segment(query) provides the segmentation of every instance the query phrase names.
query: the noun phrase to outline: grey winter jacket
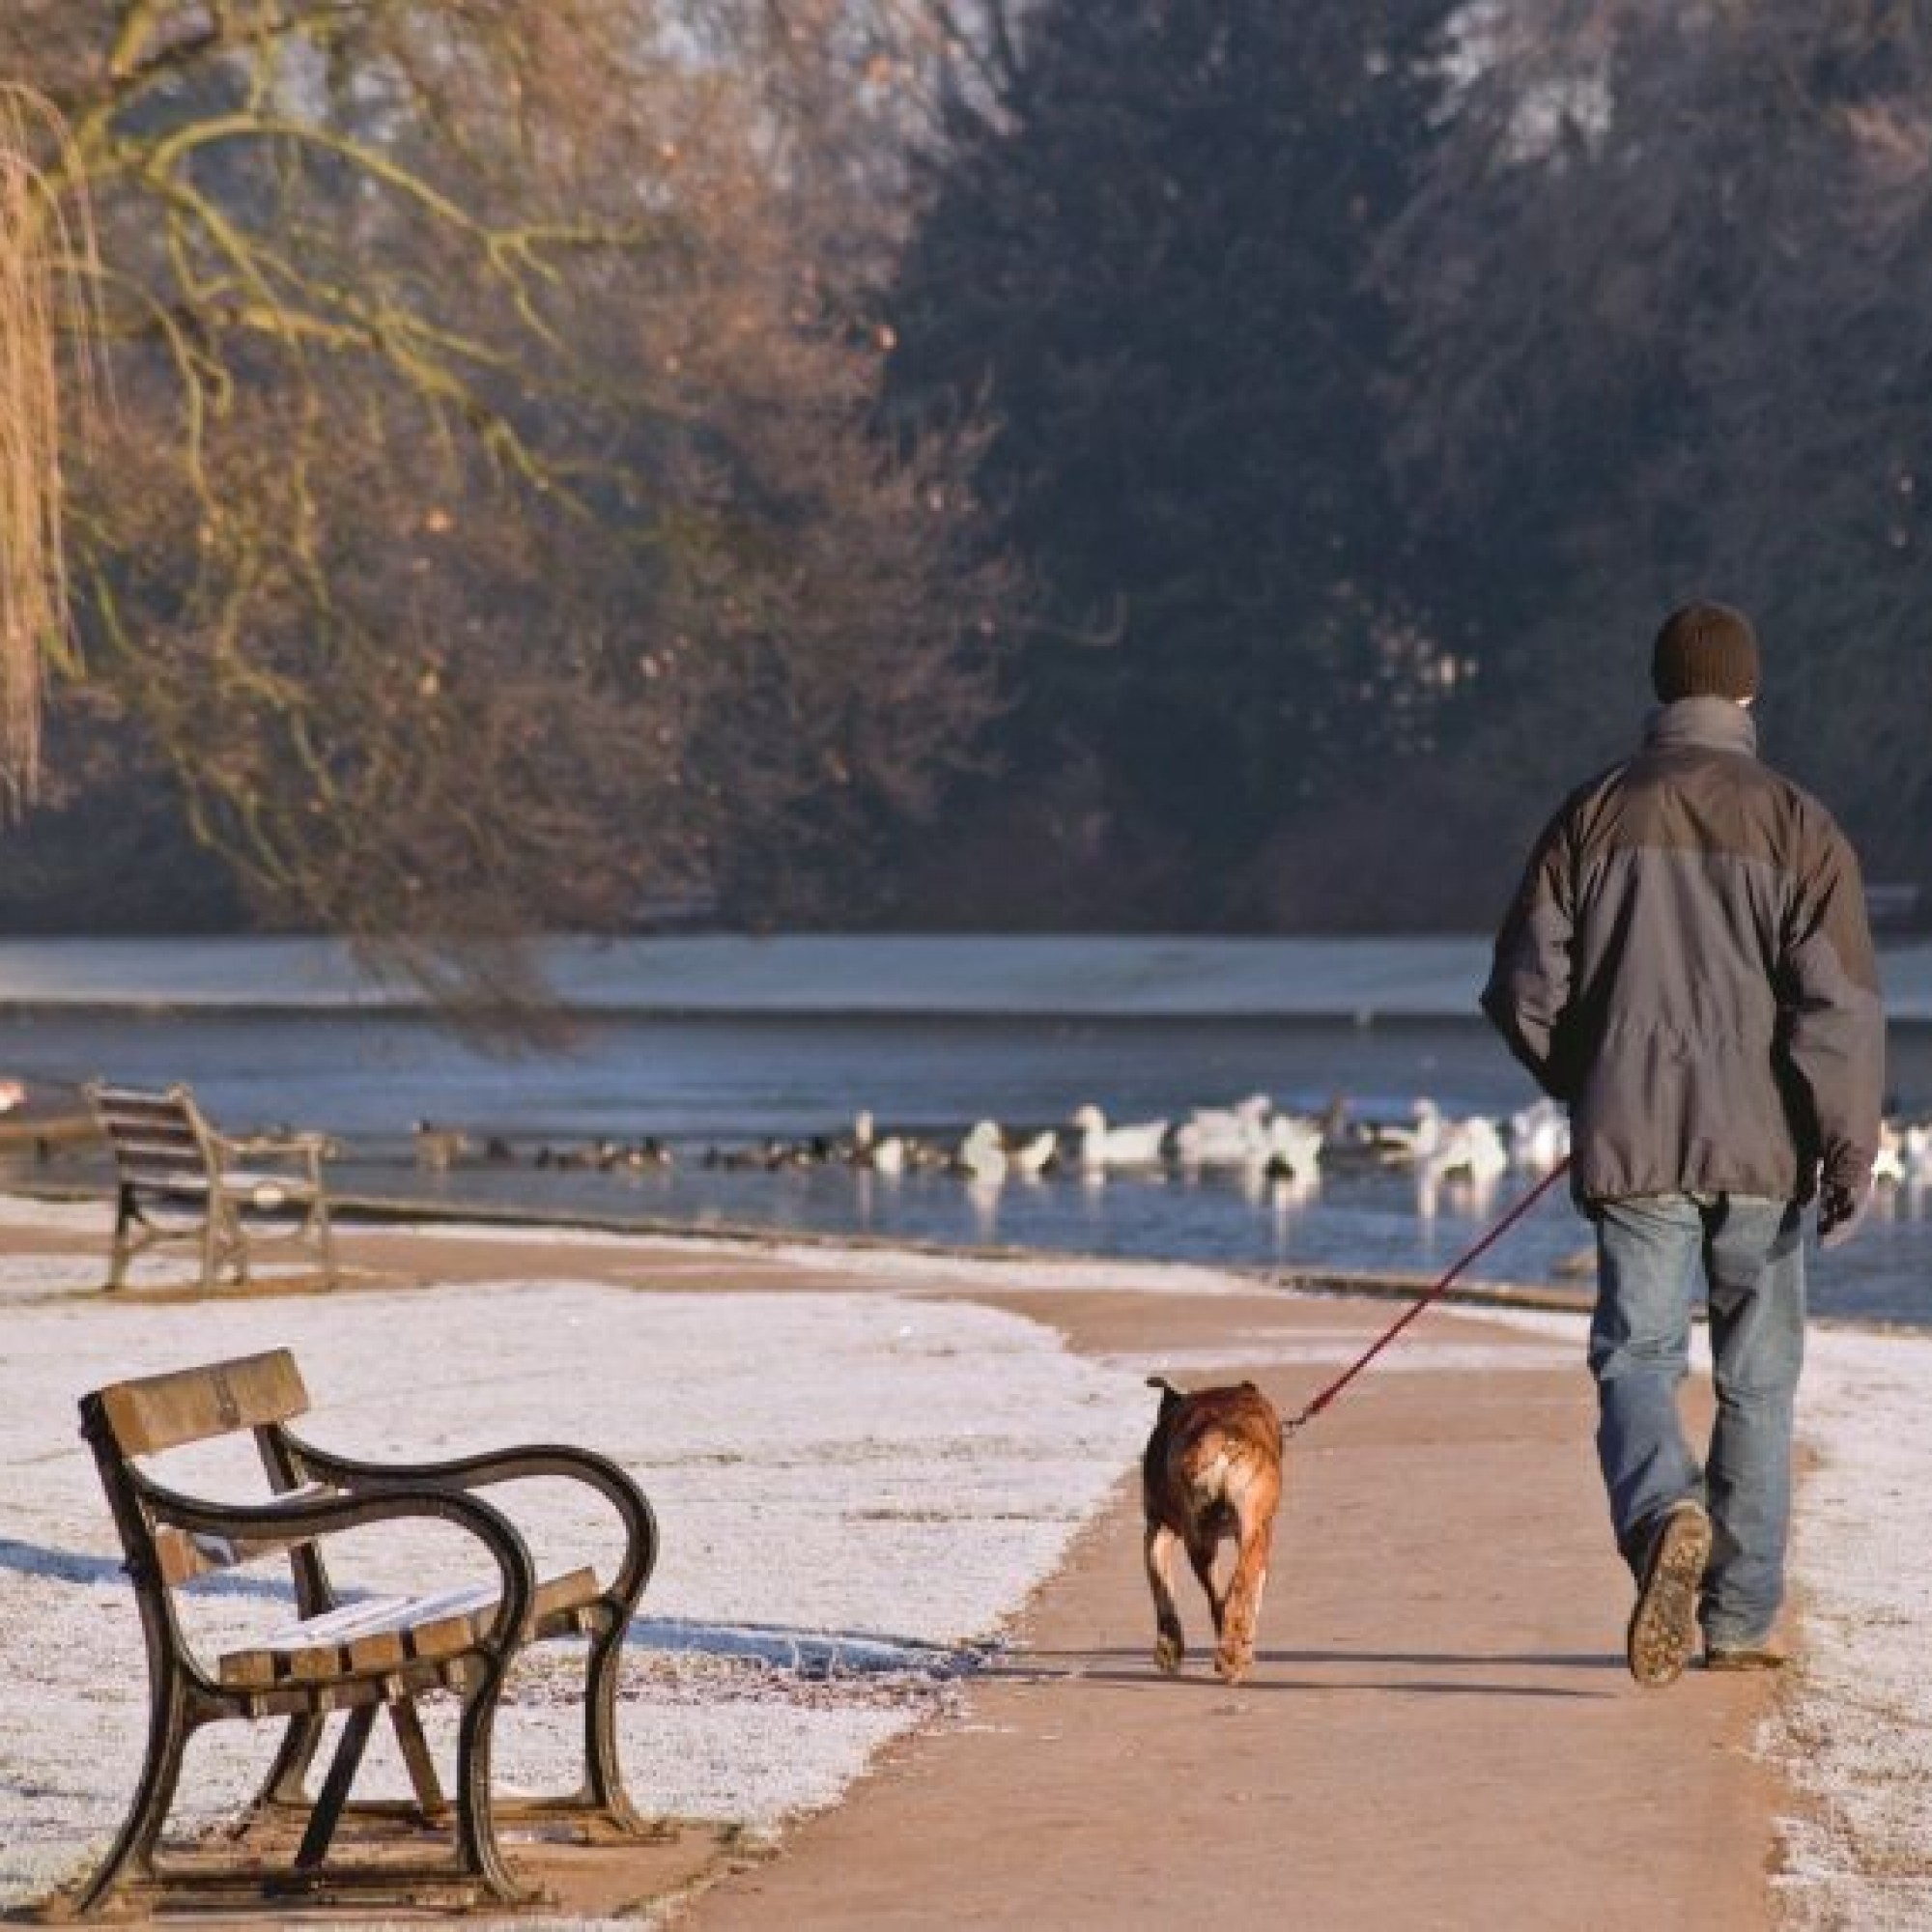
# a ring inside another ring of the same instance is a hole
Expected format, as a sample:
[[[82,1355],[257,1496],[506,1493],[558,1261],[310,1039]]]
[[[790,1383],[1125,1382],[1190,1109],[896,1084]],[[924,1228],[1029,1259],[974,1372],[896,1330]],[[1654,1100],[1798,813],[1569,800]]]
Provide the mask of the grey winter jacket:
[[[1863,1192],[1877,1150],[1883,1086],[1883,1016],[1859,864],[1823,807],[1758,761],[1751,716],[1727,698],[1695,696],[1655,714],[1641,753],[1573,794],[1541,838],[1498,938],[1483,1009],[1536,1080],[1572,1110],[1575,1193],[1583,1200],[1708,1189],[1804,1201],[1824,1178]]]

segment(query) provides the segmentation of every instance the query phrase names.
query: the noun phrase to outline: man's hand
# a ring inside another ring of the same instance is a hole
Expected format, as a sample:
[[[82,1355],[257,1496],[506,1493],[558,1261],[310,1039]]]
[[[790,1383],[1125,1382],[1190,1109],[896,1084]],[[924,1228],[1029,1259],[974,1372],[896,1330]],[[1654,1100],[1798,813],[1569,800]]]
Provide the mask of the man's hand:
[[[1818,1226],[1821,1247],[1833,1249],[1846,1243],[1857,1231],[1869,1198],[1870,1182],[1856,1187],[1840,1180],[1827,1179],[1821,1188],[1818,1207]]]

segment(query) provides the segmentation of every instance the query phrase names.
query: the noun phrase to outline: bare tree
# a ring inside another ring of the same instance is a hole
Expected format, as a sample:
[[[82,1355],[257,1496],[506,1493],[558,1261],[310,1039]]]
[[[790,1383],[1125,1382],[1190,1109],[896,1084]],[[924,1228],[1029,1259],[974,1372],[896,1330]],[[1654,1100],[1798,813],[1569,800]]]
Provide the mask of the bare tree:
[[[775,856],[859,838],[877,816],[920,809],[989,711],[980,606],[1000,587],[981,560],[962,473],[969,440],[888,456],[869,429],[885,347],[864,324],[858,273],[825,254],[839,222],[776,55],[724,11],[693,19],[641,0],[476,0],[458,9],[425,0],[24,0],[0,20],[0,61],[44,85],[74,128],[71,151],[43,163],[57,188],[90,190],[101,229],[99,287],[122,408],[76,467],[76,562],[92,676],[173,772],[197,834],[233,866],[262,917],[361,934],[493,941],[539,925],[620,925],[653,881],[754,893]]]

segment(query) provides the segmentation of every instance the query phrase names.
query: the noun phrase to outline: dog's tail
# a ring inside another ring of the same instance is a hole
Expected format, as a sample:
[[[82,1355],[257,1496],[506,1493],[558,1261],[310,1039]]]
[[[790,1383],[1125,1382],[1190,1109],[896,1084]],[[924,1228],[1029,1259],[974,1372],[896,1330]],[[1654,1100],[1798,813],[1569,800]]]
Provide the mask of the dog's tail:
[[[1146,1378],[1146,1385],[1161,1392],[1161,1412],[1165,1413],[1170,1407],[1185,1399],[1186,1392],[1177,1387],[1162,1376],[1155,1375]]]

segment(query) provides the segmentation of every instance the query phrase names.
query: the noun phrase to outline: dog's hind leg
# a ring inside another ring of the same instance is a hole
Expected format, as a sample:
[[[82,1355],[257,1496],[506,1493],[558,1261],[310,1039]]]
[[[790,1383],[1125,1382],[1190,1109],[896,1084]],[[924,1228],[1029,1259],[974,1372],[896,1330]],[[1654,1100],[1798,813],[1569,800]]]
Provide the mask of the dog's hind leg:
[[[1220,1542],[1212,1536],[1190,1535],[1186,1541],[1187,1552],[1192,1569],[1209,1604],[1213,1627],[1217,1640],[1221,1634],[1225,1615],[1226,1590],[1216,1586],[1214,1571]]]
[[[1178,1674],[1184,1657],[1184,1635],[1173,1591],[1172,1574],[1175,1551],[1179,1539],[1172,1529],[1150,1521],[1146,1530],[1145,1558],[1148,1577],[1154,1604],[1157,1627],[1155,1660],[1159,1669],[1168,1674]]]
[[[1271,1485],[1264,1496],[1252,1488],[1243,1499],[1237,1560],[1231,1578],[1223,1614],[1217,1624],[1216,1672],[1227,1682],[1238,1683],[1252,1664],[1260,1612],[1267,1579],[1274,1516],[1275,1491]]]

